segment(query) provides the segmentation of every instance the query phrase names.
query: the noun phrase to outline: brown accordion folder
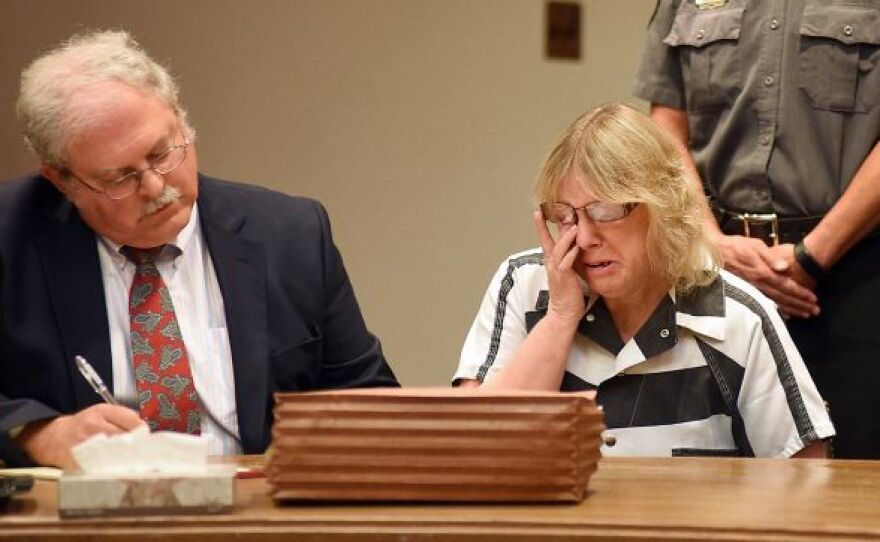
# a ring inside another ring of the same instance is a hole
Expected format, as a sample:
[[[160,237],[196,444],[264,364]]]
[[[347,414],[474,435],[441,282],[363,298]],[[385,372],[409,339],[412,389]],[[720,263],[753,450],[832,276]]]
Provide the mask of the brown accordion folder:
[[[594,402],[595,392],[563,393],[520,392],[489,392],[478,389],[435,388],[353,390],[276,394],[275,420],[267,470],[268,481],[275,500],[412,501],[579,501],[584,498],[589,477],[596,471],[604,416]]]

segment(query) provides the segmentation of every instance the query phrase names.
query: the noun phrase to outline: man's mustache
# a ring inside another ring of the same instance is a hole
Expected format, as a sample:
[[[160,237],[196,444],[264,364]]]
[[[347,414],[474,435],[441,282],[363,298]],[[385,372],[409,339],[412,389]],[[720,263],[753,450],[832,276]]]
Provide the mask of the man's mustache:
[[[166,184],[161,194],[153,200],[144,205],[142,216],[148,216],[158,211],[170,203],[180,198],[181,194],[180,190],[175,187]]]

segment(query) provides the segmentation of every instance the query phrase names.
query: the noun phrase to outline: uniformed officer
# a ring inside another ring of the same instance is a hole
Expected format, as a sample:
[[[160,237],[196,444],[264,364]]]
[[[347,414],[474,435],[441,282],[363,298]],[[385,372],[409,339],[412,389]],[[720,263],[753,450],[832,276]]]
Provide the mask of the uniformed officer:
[[[659,0],[649,26],[647,43],[634,88],[635,95],[650,102],[652,117],[677,137],[695,182],[702,182],[708,197],[706,222],[724,258],[725,267],[753,283],[778,304],[823,396],[828,400],[836,429],[835,456],[854,458],[880,458],[880,395],[872,389],[880,374],[880,336],[872,313],[880,304],[880,150],[880,4],[866,0]]]

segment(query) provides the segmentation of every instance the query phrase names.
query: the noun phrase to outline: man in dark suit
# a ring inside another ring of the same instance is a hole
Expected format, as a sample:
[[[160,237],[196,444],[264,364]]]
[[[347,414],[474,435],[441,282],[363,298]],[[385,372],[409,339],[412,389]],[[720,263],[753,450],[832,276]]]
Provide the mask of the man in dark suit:
[[[0,458],[11,464],[23,462],[71,466],[70,448],[93,434],[123,432],[147,421],[153,428],[168,428],[174,420],[191,421],[185,431],[205,436],[213,453],[257,453],[265,450],[270,440],[273,392],[398,385],[376,339],[366,328],[340,256],[332,240],[326,211],[315,201],[201,176],[197,171],[194,134],[179,103],[174,81],[123,32],[104,32],[77,37],[37,60],[23,74],[18,110],[28,142],[42,162],[41,174],[0,183]],[[76,369],[74,356],[86,358],[116,396],[134,408],[105,404]],[[162,313],[139,312],[140,292],[154,290]],[[161,351],[152,362],[143,355]]]

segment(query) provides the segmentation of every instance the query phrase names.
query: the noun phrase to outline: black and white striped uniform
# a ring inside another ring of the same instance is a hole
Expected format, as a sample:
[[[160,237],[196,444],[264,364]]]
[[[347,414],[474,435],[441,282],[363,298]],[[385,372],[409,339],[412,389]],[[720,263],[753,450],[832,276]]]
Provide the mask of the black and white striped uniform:
[[[605,455],[718,455],[788,457],[815,440],[833,436],[834,430],[822,400],[772,301],[746,282],[724,270],[713,284],[678,297],[672,290],[632,339],[623,344],[602,298],[592,299],[577,332],[562,384],[562,391],[598,389],[597,401],[604,406],[607,426],[617,439],[617,445],[601,449]],[[491,378],[521,345],[530,330],[546,313],[549,294],[540,251],[534,250],[513,255],[502,264],[492,280],[466,340],[454,380]]]

